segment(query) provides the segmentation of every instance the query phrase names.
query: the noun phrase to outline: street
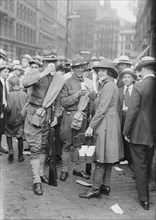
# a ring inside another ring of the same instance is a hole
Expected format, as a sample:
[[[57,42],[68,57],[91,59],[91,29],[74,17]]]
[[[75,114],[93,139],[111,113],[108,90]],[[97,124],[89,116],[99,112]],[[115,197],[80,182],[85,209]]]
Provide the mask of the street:
[[[120,165],[121,171],[117,171],[114,167],[113,169],[111,183],[111,192],[109,197],[103,195],[98,199],[94,198],[89,200],[80,199],[78,195],[88,189],[88,188],[77,184],[75,181],[80,178],[72,175],[72,163],[71,165],[70,174],[66,182],[61,182],[58,178],[58,187],[55,187],[43,184],[43,196],[37,196],[32,193],[32,175],[30,167],[30,156],[25,154],[25,161],[21,163],[18,162],[17,157],[17,143],[15,138],[14,140],[14,145],[15,157],[13,163],[9,163],[7,159],[8,155],[4,154],[0,157],[1,171],[1,184],[0,188],[1,202],[1,219],[11,220],[16,219],[89,219],[151,219],[155,219],[155,210],[156,204],[155,195],[156,193],[154,183],[155,161],[152,168],[152,179],[150,185],[150,211],[144,211],[138,202],[136,187],[132,172],[127,165]],[[118,204],[124,213],[120,215],[115,213],[111,210],[111,206],[117,204]],[[61,163],[59,163],[57,169],[59,177],[60,173]],[[5,138],[3,135],[2,145],[6,146]],[[48,176],[48,167],[47,165],[46,170]],[[92,179],[87,182],[92,182]]]

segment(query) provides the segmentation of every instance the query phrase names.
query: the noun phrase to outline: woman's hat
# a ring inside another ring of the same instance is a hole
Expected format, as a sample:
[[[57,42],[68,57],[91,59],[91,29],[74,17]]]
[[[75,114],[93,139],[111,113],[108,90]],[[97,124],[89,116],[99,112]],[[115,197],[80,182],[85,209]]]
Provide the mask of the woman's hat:
[[[87,63],[84,58],[84,57],[78,54],[76,55],[74,55],[72,59],[72,62],[71,67],[74,67],[86,65]]]
[[[33,59],[29,61],[30,66],[32,64],[36,64],[40,66],[44,65],[43,64],[42,62],[37,59]]]
[[[128,57],[129,56],[123,55],[119,57],[118,62],[116,65],[123,64],[127,64],[131,65],[131,64]]]
[[[156,67],[156,59],[154,57],[148,56],[146,56],[142,58],[140,62],[135,68],[135,70],[138,70],[139,71],[142,67],[150,65],[152,65]]]
[[[118,74],[114,68],[113,60],[112,62],[110,59],[106,59],[106,58],[100,62],[99,65],[91,67],[97,72],[99,68],[108,69],[112,74],[113,72],[113,77],[116,78],[118,77]]]
[[[47,56],[43,57],[43,61],[52,61],[50,62],[54,61],[57,61],[58,59],[56,55],[50,55],[52,56]]]
[[[137,76],[134,71],[133,69],[129,68],[125,68],[121,73],[121,79],[125,74],[129,74],[130,75],[135,79],[137,78]]]

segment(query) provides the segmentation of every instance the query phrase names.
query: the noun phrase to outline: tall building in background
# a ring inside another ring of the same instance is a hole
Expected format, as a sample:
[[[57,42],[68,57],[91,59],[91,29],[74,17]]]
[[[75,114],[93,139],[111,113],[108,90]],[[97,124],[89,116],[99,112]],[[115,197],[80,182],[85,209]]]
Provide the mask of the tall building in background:
[[[94,52],[96,55],[97,56],[101,56],[106,57],[112,59],[116,58],[118,53],[118,40],[119,32],[120,22],[115,10],[111,8],[111,5],[109,0],[107,1],[105,1],[103,6],[99,6],[97,12],[97,16],[95,28],[95,43]]]
[[[52,0],[0,0],[0,46],[7,51],[10,58],[19,58],[20,60],[21,55],[27,53],[33,55],[44,52],[45,53],[48,51],[52,51],[56,53],[64,53],[65,43],[66,17],[66,0],[58,0],[60,1]]]

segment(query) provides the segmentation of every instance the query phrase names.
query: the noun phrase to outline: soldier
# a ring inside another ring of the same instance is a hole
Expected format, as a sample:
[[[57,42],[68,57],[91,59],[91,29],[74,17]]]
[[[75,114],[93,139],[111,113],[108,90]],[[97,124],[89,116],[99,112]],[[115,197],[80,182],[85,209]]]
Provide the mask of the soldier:
[[[81,128],[78,130],[71,128],[72,121],[75,114],[78,110],[78,105],[81,98],[81,97],[86,96],[85,95],[87,91],[81,87],[81,83],[89,80],[89,79],[83,77],[83,72],[85,64],[86,65],[85,61],[83,57],[79,55],[75,55],[72,60],[72,66],[73,72],[72,76],[68,79],[66,80],[60,95],[61,97],[61,104],[64,109],[63,111],[63,115],[61,127],[61,131],[60,135],[62,139],[63,143],[62,158],[62,169],[61,173],[60,178],[61,181],[65,181],[67,179],[69,166],[70,152],[71,147],[73,144],[73,137],[77,135],[79,133],[84,133],[85,130],[87,125],[87,117],[84,117]],[[87,179],[91,178],[85,172],[82,168],[82,164],[78,163],[75,164],[75,168],[73,171],[73,175],[76,175]],[[85,116],[86,114],[87,116],[87,105],[83,112]]]
[[[43,194],[41,182],[48,184],[48,180],[44,173],[44,165],[46,157],[48,141],[49,128],[49,124],[51,109],[50,107],[46,108],[42,108],[42,104],[45,99],[47,91],[53,80],[55,72],[55,65],[53,64],[48,66],[47,59],[50,63],[50,57],[44,59],[45,65],[46,67],[41,73],[42,63],[37,59],[30,62],[31,72],[27,74],[23,80],[23,86],[29,89],[27,112],[25,122],[24,133],[25,131],[25,137],[30,147],[31,151],[31,164],[33,175],[33,190],[34,194],[39,195],[39,196]],[[56,106],[55,113],[55,121],[57,121],[57,108]],[[35,122],[40,123],[34,126]],[[39,113],[44,113],[44,117]],[[38,121],[40,117],[43,121]],[[36,122],[34,117],[37,117],[37,121]],[[36,116],[40,115],[39,117]],[[57,58],[54,59],[57,60]]]

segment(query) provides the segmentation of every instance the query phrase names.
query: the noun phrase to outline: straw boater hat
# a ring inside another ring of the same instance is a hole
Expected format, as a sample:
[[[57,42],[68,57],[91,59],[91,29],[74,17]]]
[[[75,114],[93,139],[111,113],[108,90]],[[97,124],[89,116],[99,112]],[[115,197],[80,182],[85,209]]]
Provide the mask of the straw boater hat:
[[[74,55],[72,59],[72,62],[71,67],[83,66],[86,65],[86,62],[84,58],[82,58],[84,57],[78,54],[76,55]]]
[[[129,60],[128,56],[124,55],[123,55],[119,57],[117,65],[122,64],[127,64],[131,65],[130,61]]]
[[[130,75],[135,79],[137,78],[137,76],[134,71],[134,70],[130,68],[126,68],[121,72],[121,76],[122,78],[125,74],[129,74]]]
[[[99,65],[91,67],[97,72],[99,68],[107,69],[112,73],[114,78],[117,78],[118,76],[118,74],[114,68],[114,66],[113,62],[109,59],[103,59],[99,64]]]
[[[135,70],[139,70],[138,71],[143,67],[150,65],[154,65],[152,66],[156,67],[156,59],[154,57],[148,56],[144,56],[146,57],[143,57],[139,64],[135,67]]]
[[[28,60],[28,61],[32,60],[32,57],[28,54],[24,54],[26,55],[22,55],[22,58],[24,58]]]
[[[1,48],[0,49],[0,57],[1,57],[5,59],[7,58],[7,54],[6,51]]]

